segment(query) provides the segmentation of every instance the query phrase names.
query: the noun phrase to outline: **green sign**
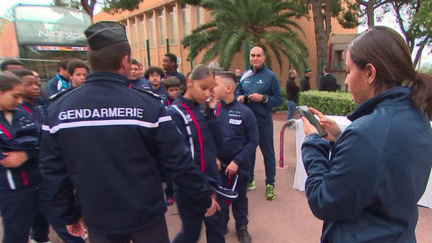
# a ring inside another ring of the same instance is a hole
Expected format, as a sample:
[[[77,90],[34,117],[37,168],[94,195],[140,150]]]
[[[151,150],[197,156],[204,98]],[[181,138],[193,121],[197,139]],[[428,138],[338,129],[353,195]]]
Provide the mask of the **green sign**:
[[[91,25],[91,20],[88,14],[79,10],[60,7],[38,6],[19,6],[15,8],[15,23],[18,40],[19,45],[63,45],[86,46],[86,39],[83,31]]]

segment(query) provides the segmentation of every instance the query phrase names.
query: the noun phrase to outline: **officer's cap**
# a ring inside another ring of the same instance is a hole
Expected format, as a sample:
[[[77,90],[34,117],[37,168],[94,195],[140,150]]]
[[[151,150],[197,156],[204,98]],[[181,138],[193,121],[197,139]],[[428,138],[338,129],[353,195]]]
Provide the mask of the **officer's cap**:
[[[109,46],[116,44],[120,42],[127,42],[128,40],[126,34],[125,27],[122,25],[115,22],[105,21],[97,22],[84,31],[86,36],[89,47],[93,50],[98,50],[103,48]]]

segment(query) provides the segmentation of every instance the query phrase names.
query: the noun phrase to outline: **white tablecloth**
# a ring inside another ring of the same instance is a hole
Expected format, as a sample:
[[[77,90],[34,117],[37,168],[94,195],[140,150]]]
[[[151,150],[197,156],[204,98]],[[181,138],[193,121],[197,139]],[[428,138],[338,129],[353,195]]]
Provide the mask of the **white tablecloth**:
[[[295,174],[293,188],[301,191],[305,191],[305,184],[307,176],[303,163],[301,153],[301,147],[304,140],[305,136],[303,129],[303,122],[299,119],[295,121],[296,129],[296,149],[297,161]],[[424,194],[417,204],[425,207],[432,208],[432,171],[431,173],[426,190]],[[338,116],[327,116],[331,119],[335,120],[341,129],[344,130],[351,122],[346,117]]]

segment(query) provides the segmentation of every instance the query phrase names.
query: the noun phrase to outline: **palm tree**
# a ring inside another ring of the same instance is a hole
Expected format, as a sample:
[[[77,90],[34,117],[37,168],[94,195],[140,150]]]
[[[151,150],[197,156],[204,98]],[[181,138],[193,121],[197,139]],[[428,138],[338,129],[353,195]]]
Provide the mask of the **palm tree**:
[[[243,53],[245,66],[249,67],[249,49],[255,45],[262,45],[267,55],[266,64],[271,67],[271,58],[269,58],[269,51],[272,51],[282,71],[282,60],[285,56],[291,64],[298,70],[302,69],[306,66],[307,50],[306,46],[299,40],[298,33],[305,35],[303,30],[293,18],[299,18],[307,15],[307,9],[293,0],[203,0],[199,5],[212,11],[211,12],[212,20],[194,29],[191,34],[185,37],[182,41],[183,45],[190,48],[190,58],[194,58],[202,51],[206,51],[201,62],[205,63],[219,56],[219,63],[224,68],[228,68],[231,64],[233,57],[237,52]]]

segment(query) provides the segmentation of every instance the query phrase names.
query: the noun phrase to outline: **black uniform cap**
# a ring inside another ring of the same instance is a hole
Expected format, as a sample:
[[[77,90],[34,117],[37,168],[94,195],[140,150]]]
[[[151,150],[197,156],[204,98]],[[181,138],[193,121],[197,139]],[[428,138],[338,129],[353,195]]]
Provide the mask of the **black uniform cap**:
[[[128,41],[125,28],[124,26],[115,22],[105,21],[97,22],[84,31],[86,36],[89,47],[93,50],[98,50],[108,46],[110,46],[120,42],[126,42]]]

